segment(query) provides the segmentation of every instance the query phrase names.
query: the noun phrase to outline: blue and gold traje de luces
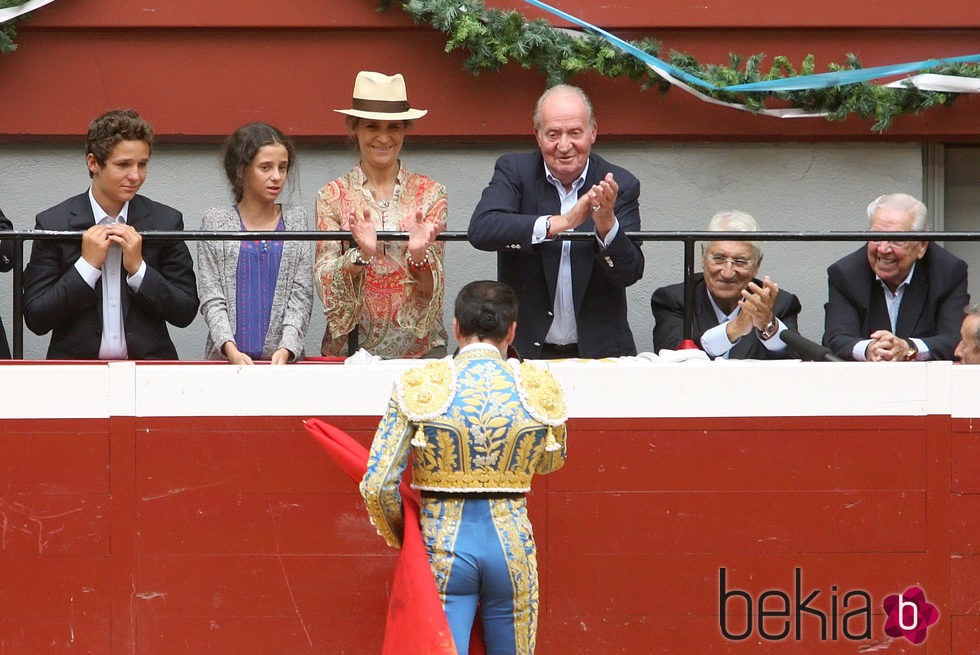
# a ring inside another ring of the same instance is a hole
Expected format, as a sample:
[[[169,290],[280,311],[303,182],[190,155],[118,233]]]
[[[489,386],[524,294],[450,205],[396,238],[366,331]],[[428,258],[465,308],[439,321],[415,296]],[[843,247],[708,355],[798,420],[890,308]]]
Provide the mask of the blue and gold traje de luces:
[[[481,348],[411,369],[400,377],[373,442],[367,472],[361,486],[372,519],[389,544],[397,545],[401,531],[401,499],[396,488],[412,452],[413,487],[422,490],[458,492],[527,492],[534,473],[546,473],[560,468],[564,464],[566,411],[562,389],[554,376],[532,364],[505,361],[494,348]]]
[[[539,602],[536,549],[523,493],[529,491],[533,474],[554,472],[565,462],[565,402],[561,386],[550,373],[531,364],[504,360],[494,347],[470,346],[455,357],[429,363],[404,373],[396,383],[385,415],[372,443],[367,472],[360,486],[372,521],[390,545],[399,546],[404,523],[398,484],[411,459],[414,489],[469,494],[465,496],[422,496],[419,525],[436,583],[457,648],[463,653],[479,605],[488,652],[505,652],[523,655],[534,654]]]

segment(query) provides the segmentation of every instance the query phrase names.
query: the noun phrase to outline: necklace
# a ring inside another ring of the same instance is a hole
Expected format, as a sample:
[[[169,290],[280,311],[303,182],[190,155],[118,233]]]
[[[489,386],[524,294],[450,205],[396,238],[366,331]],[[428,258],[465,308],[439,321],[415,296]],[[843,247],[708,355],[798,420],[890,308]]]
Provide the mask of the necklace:
[[[281,220],[280,209],[278,206],[273,206],[273,219],[275,223],[271,230],[263,230],[259,229],[254,231],[278,231],[278,227]],[[241,227],[246,231],[253,231],[246,223],[242,215],[240,208],[239,203],[235,203],[234,208],[239,219]],[[254,242],[261,247],[261,252],[265,253],[268,251],[269,247],[267,240],[261,238],[261,240]]]
[[[399,191],[396,178],[390,185],[390,191],[383,193],[381,186],[373,183],[366,183],[365,187],[369,192],[372,200],[376,202],[381,209],[388,209],[397,197]],[[386,183],[384,187],[389,187]]]

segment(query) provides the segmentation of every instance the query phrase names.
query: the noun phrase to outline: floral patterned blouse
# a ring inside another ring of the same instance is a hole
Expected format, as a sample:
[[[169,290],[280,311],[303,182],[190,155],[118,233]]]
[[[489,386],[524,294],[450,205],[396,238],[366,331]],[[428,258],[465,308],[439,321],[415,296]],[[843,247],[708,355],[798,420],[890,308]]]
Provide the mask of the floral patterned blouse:
[[[424,357],[432,348],[446,345],[447,337],[443,322],[444,281],[443,242],[437,241],[428,248],[434,287],[431,296],[423,296],[407,264],[407,241],[379,241],[375,259],[356,276],[344,269],[352,256],[350,243],[336,241],[317,242],[315,266],[316,285],[324,306],[327,327],[321,344],[321,354],[325,356],[346,356],[348,335],[354,327],[358,327],[358,345],[372,354],[388,359]],[[316,225],[320,231],[348,231],[350,215],[362,215],[365,207],[369,209],[378,231],[408,231],[419,208],[426,218],[435,219],[445,225],[447,217],[447,198],[445,188],[426,176],[412,173],[402,166],[398,172],[392,200],[380,204],[364,186],[367,178],[358,164],[345,175],[329,183],[318,192],[316,203]]]

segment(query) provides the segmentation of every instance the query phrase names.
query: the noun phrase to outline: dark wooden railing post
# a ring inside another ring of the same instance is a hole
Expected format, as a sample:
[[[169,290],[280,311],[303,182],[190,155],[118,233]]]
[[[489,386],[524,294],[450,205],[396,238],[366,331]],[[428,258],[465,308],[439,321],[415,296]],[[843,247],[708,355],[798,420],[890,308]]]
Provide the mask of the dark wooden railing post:
[[[695,240],[691,238],[684,238],[684,306],[683,329],[683,341],[692,343],[682,345],[693,345],[694,296],[694,260]]]

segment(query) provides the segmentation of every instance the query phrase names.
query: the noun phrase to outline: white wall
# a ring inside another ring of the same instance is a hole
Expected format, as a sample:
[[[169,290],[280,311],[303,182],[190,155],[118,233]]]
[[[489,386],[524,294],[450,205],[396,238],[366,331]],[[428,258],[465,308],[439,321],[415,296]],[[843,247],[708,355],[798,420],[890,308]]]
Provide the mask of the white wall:
[[[602,142],[601,135],[595,150],[609,160],[632,171],[642,181],[641,210],[644,230],[703,230],[713,212],[723,209],[739,209],[755,216],[764,230],[863,230],[866,226],[865,206],[878,194],[902,191],[921,197],[922,164],[919,144],[662,144],[622,144]],[[32,229],[35,213],[87,188],[88,180],[80,144],[0,144],[0,206],[18,229]],[[182,210],[186,229],[198,229],[204,209],[231,200],[219,166],[219,145],[156,144],[143,194]],[[426,147],[408,141],[402,158],[411,169],[428,174],[447,186],[450,206],[449,230],[465,231],[472,210],[491,175],[495,158],[503,152],[534,148],[531,136],[523,143]],[[768,245],[762,271],[800,297],[803,307],[800,328],[804,335],[819,341],[823,330],[823,305],[826,299],[825,267],[859,244],[834,242],[800,245],[774,241]],[[643,279],[630,289],[630,320],[639,351],[652,350],[652,317],[648,300],[656,287],[681,281],[683,256],[681,243],[649,242],[644,247],[647,268]],[[346,172],[356,159],[352,148],[301,146],[290,199],[306,207],[312,218],[313,200],[320,185]],[[460,287],[470,280],[495,277],[495,254],[478,251],[461,241],[447,245],[447,322],[451,315],[452,300]],[[182,359],[201,358],[206,329],[200,316],[188,329],[171,330]],[[0,276],[0,313],[11,339],[11,275]],[[321,307],[316,300],[307,348],[316,355],[324,327]],[[43,359],[48,340],[25,331],[25,358]]]
[[[871,367],[859,362],[800,364],[790,361],[740,362],[654,362],[637,358],[629,361],[551,362],[547,367],[561,381],[570,418],[763,417],[922,416],[928,414],[968,418],[980,418],[980,366],[957,366],[949,361],[905,363],[887,361]],[[0,403],[0,419],[92,419],[118,416],[165,417],[248,416],[260,421],[271,416],[379,416],[390,396],[393,380],[415,362],[391,359],[379,364],[355,365],[303,364],[287,367],[258,366],[242,368],[189,363],[181,366],[159,366],[134,362],[0,366],[0,388],[4,389],[4,402]],[[744,394],[729,392],[738,387],[765,389],[765,404],[747,402]],[[615,394],[607,392],[615,384]]]

